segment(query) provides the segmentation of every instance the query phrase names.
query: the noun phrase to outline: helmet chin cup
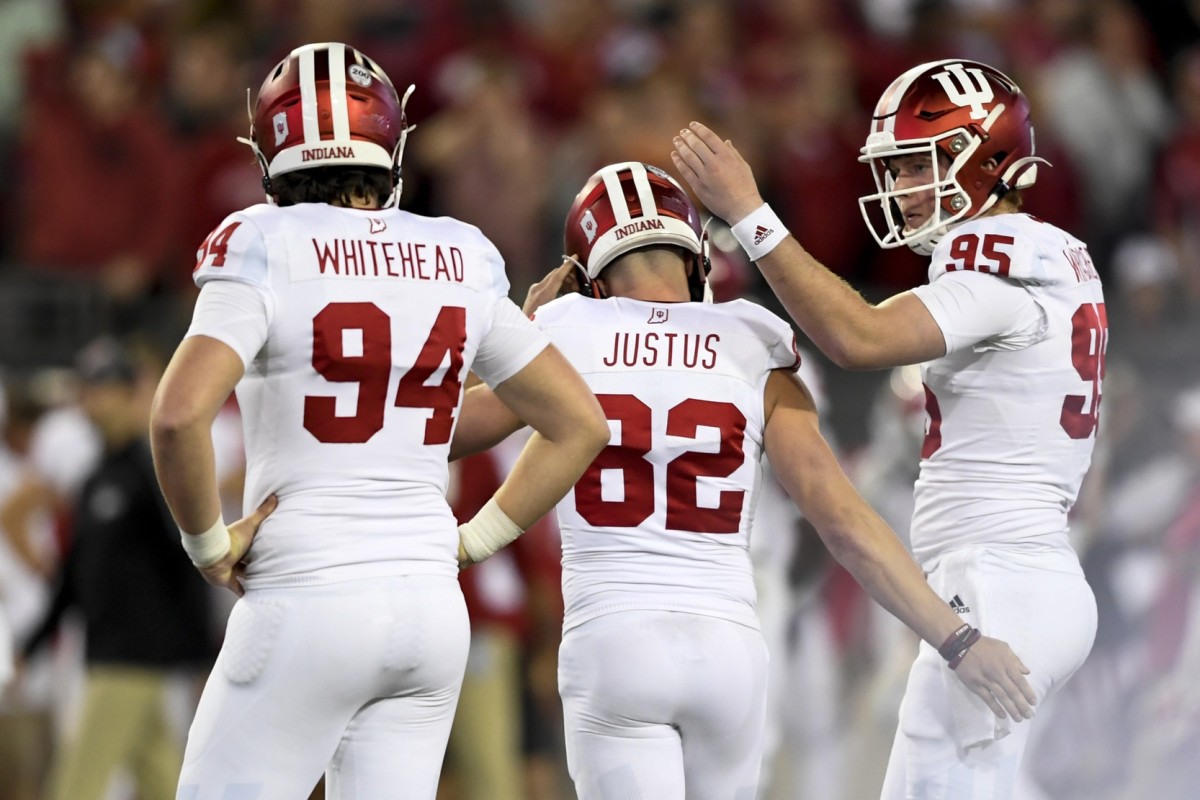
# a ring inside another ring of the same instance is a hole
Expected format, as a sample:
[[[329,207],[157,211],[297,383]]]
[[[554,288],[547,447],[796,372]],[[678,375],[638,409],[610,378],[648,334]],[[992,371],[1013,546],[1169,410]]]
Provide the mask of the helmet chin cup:
[[[927,256],[932,255],[937,245],[944,236],[947,231],[946,225],[940,227],[922,236],[906,241],[907,246],[914,252],[923,256]]]

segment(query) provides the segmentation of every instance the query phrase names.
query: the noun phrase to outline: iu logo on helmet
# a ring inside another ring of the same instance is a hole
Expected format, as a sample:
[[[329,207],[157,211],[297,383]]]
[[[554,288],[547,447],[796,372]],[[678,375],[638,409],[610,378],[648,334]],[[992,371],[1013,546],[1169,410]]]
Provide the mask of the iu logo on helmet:
[[[981,69],[972,67],[966,69],[962,64],[954,63],[946,66],[945,71],[932,75],[942,86],[949,100],[960,107],[971,107],[970,115],[972,119],[985,119],[989,111],[983,106],[994,99],[993,89]]]
[[[589,244],[593,243],[596,237],[598,226],[592,211],[589,209],[582,216],[579,224],[585,235]]]
[[[286,112],[279,112],[273,116],[273,126],[275,134],[275,145],[279,147],[287,138],[289,133],[288,122]]]

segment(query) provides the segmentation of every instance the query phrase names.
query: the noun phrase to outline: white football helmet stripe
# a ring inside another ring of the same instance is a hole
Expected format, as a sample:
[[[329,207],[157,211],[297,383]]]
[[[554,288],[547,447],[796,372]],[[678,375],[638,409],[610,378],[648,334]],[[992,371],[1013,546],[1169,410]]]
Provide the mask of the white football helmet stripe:
[[[301,106],[304,140],[304,144],[315,144],[320,141],[317,96],[314,65],[315,55],[313,45],[300,48],[298,52],[300,71]]]
[[[632,167],[634,183],[642,210],[642,216],[649,218],[659,218],[658,208],[654,198],[653,191],[644,164],[635,161]]]
[[[605,191],[613,211],[616,226],[619,227],[631,221],[629,208],[620,185],[619,174],[620,170],[611,167],[602,170],[602,179],[605,187]],[[629,165],[621,165],[623,169]]]
[[[329,47],[329,71],[331,111],[333,124],[333,138],[338,141],[350,141],[350,129],[346,91],[346,77],[345,46],[341,43],[331,43]]]
[[[641,208],[639,218],[658,219],[660,216],[645,166],[639,162],[624,162],[604,168],[601,172],[606,192],[613,210],[615,222],[619,226],[629,223],[633,218],[620,183],[620,174],[627,171],[631,174]]]

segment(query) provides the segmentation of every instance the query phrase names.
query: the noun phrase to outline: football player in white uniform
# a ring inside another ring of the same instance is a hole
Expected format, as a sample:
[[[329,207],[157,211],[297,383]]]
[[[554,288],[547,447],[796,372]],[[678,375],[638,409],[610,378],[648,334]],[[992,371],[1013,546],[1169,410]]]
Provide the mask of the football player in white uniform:
[[[1021,193],[1035,182],[1038,166],[1028,101],[1008,76],[982,63],[950,60],[918,65],[897,78],[879,99],[861,159],[872,167],[878,191],[859,200],[868,225],[882,248],[906,245],[932,257],[928,284],[872,305],[808,254],[761,199],[750,169],[734,147],[697,122],[676,137],[673,161],[710,210],[727,221],[797,323],[823,352],[845,368],[868,369],[922,363],[928,421],[916,489],[910,542],[932,585],[964,620],[1010,642],[1032,671],[1029,678],[1040,701],[1069,678],[1089,654],[1096,628],[1096,604],[1068,538],[1068,515],[1091,457],[1097,425],[1108,332],[1102,287],[1084,242],[1021,211]],[[885,783],[883,798],[1010,798],[1031,727],[992,718],[983,702],[959,690],[932,647],[925,645],[913,665]]]
[[[477,228],[449,218],[425,218],[394,208],[406,124],[402,100],[376,63],[347,45],[328,43],[298,47],[267,76],[252,110],[251,142],[262,164],[269,201],[229,216],[200,247],[195,278],[201,289],[189,333],[178,349],[158,390],[151,428],[157,472],[189,555],[209,580],[241,594],[189,734],[179,798],[253,797],[259,800],[306,798],[324,771],[330,799],[433,798],[468,652],[468,621],[457,577],[458,561],[483,558],[549,511],[608,440],[603,413],[576,371],[507,297],[509,287],[500,254]],[[467,370],[474,370],[537,431],[506,482],[479,515],[459,528],[446,502],[447,458]],[[226,528],[221,519],[209,427],[235,385],[245,427],[247,458],[245,501],[256,513]]]
[[[659,800],[753,799],[761,765],[768,657],[755,612],[755,590],[747,544],[761,479],[760,456],[767,454],[781,484],[803,509],[830,549],[879,601],[934,645],[950,640],[959,676],[979,691],[991,687],[1014,716],[1030,712],[1022,664],[1003,641],[981,639],[935,595],[892,531],[855,492],[820,433],[812,397],[795,375],[799,362],[790,325],[751,302],[703,303],[707,262],[699,215],[685,191],[662,170],[633,161],[604,167],[583,187],[566,218],[565,243],[580,265],[565,264],[532,289],[528,312],[575,270],[584,290],[536,308],[535,319],[595,391],[612,427],[612,440],[557,508],[563,543],[564,634],[559,657],[559,685],[564,704],[568,765],[581,800],[641,797]],[[484,386],[469,390],[455,448],[469,450],[519,427]]]

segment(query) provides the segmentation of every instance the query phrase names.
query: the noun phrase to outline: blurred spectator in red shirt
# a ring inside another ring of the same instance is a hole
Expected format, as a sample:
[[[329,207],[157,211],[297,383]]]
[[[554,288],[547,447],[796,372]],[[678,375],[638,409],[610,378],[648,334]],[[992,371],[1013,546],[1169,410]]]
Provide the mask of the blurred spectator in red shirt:
[[[179,200],[176,160],[166,123],[142,94],[135,49],[120,35],[91,40],[69,54],[47,54],[29,59],[31,92],[19,144],[16,255],[28,268],[89,279],[119,303],[133,303],[145,297],[166,262],[176,234],[175,218]]]
[[[260,169],[250,149],[236,138],[248,135],[249,125],[244,91],[252,83],[239,32],[231,26],[218,23],[182,33],[172,49],[167,74],[167,99],[169,115],[179,145],[188,149],[188,158],[181,159],[182,191],[187,201],[181,209],[176,247],[165,283],[173,289],[185,290],[189,297],[193,294],[191,276],[196,250],[209,234],[228,214],[265,200]]]
[[[771,165],[769,172],[782,216],[790,231],[821,261],[843,276],[853,277],[865,255],[877,251],[867,236],[858,209],[858,198],[874,190],[869,170],[856,160],[867,131],[867,122],[856,102],[852,52],[843,40],[830,34],[816,34],[807,39],[803,48],[792,47],[793,72],[778,89],[761,93],[763,123],[776,143],[765,155]]]
[[[490,238],[505,259],[510,281],[522,290],[546,269],[540,234],[549,183],[541,177],[545,169],[547,141],[528,108],[527,98],[516,64],[501,54],[472,49],[464,50],[444,61],[431,90],[446,101],[444,111],[421,123],[410,141],[414,158],[431,177],[432,212],[472,221]]]

